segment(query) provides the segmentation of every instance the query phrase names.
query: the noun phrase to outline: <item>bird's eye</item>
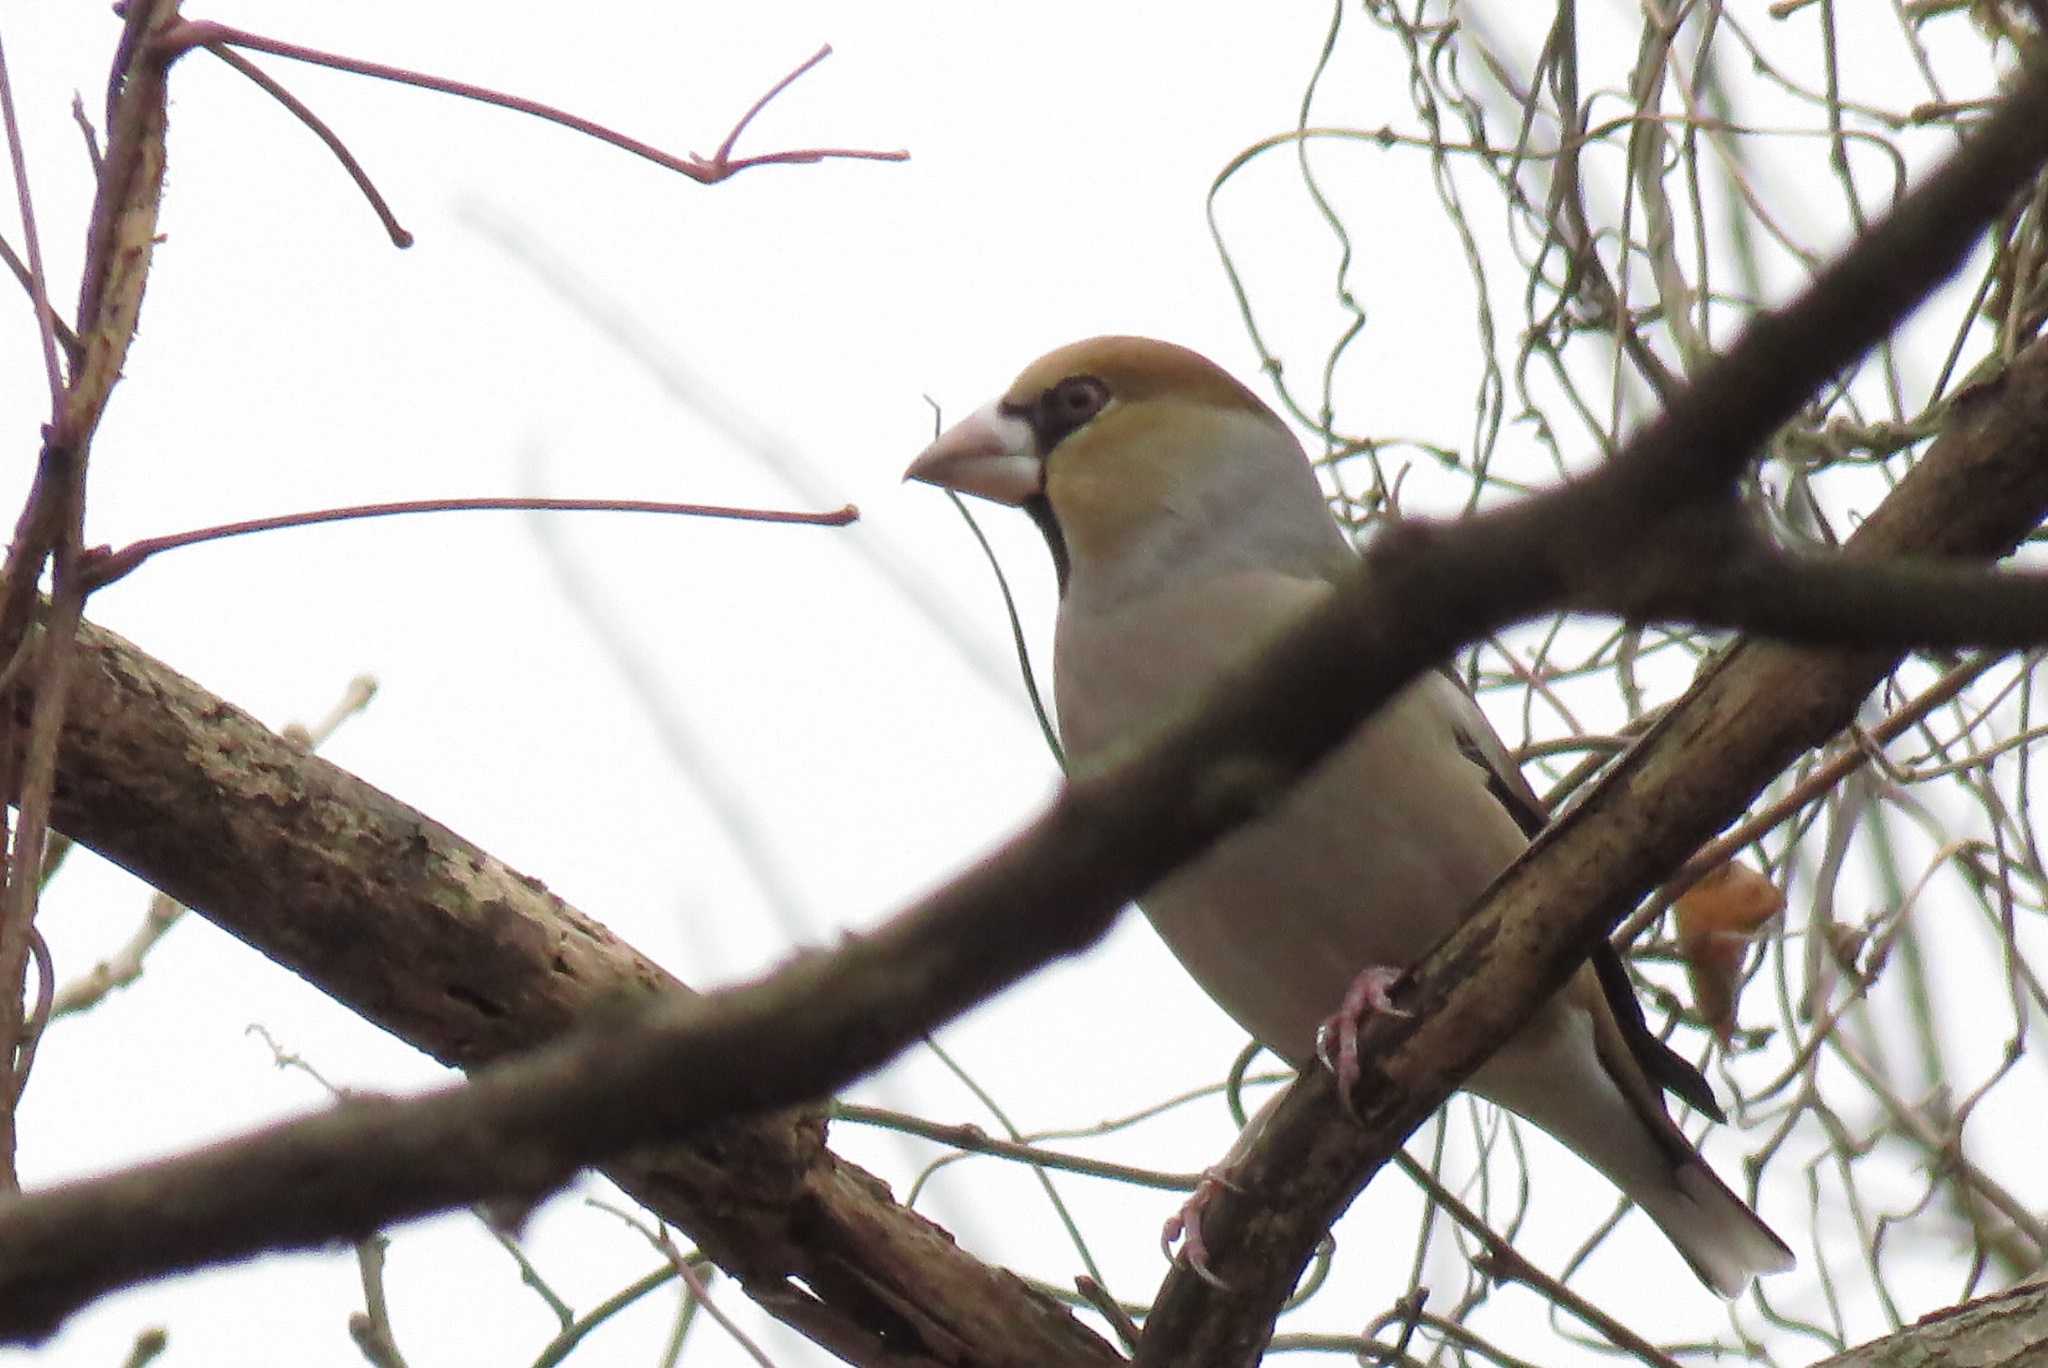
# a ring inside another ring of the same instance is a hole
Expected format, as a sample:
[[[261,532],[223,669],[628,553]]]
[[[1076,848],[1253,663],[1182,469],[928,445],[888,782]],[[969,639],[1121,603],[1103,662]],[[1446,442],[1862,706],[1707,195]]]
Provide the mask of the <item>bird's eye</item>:
[[[1105,405],[1109,397],[1108,388],[1099,380],[1090,376],[1074,376],[1063,380],[1046,392],[1041,400],[1043,425],[1054,435],[1063,436],[1094,417]]]

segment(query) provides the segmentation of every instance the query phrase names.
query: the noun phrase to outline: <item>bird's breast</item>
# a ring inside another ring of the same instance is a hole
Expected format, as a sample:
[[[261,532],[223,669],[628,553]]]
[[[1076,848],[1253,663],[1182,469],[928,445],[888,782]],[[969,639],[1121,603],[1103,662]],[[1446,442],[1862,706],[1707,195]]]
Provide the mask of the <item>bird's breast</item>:
[[[1167,945],[1207,992],[1256,1038],[1293,1061],[1309,1058],[1317,1024],[1337,1007],[1353,975],[1368,965],[1406,966],[1450,930],[1470,903],[1526,844],[1518,826],[1487,789],[1485,773],[1459,752],[1431,689],[1413,685],[1371,718],[1267,812],[1239,828],[1142,897],[1141,906]],[[1315,600],[1327,586],[1275,576],[1245,576],[1237,582],[1203,584],[1098,617],[1063,611],[1055,649],[1056,697],[1069,757],[1080,763],[1192,702],[1203,686]]]

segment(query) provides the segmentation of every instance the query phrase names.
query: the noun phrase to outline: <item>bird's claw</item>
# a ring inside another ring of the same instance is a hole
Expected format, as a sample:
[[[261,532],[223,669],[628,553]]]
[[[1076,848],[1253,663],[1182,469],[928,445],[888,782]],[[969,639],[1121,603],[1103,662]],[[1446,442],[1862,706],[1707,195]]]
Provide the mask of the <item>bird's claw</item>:
[[[1376,965],[1365,968],[1353,979],[1338,1010],[1321,1022],[1316,1035],[1316,1058],[1334,1076],[1345,1110],[1358,1119],[1352,1097],[1360,1074],[1358,1036],[1365,1021],[1376,1014],[1407,1018],[1413,1013],[1393,1003],[1390,992],[1405,971],[1391,966]]]
[[[1202,1212],[1220,1190],[1243,1191],[1222,1168],[1213,1167],[1204,1170],[1188,1200],[1166,1221],[1162,1230],[1160,1248],[1169,1263],[1184,1259],[1191,1270],[1203,1281],[1218,1291],[1231,1292],[1236,1290],[1208,1266],[1208,1253],[1201,1226]],[[1177,1255],[1173,1247],[1177,1242],[1181,1245]]]

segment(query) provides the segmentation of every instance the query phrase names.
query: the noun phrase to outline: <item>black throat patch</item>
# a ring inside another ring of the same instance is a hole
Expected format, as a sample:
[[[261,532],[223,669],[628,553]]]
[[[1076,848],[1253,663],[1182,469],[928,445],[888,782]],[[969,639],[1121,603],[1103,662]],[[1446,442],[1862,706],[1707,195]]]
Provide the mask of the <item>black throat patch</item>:
[[[1062,533],[1047,497],[1042,491],[1024,502],[1022,508],[1042,533],[1048,546],[1055,568],[1060,595],[1063,599],[1068,583],[1070,566],[1069,553]]]

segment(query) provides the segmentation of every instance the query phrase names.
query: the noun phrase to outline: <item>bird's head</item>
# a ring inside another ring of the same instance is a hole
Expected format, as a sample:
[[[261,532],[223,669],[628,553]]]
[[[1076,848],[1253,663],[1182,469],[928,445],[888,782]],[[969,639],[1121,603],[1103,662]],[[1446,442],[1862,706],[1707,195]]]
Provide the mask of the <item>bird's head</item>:
[[[1282,420],[1244,385],[1198,353],[1173,344],[1139,337],[1107,336],[1067,345],[1030,364],[1003,395],[942,433],[909,467],[905,477],[1026,509],[1045,533],[1065,583],[1069,566],[1108,565],[1139,553],[1152,560],[1169,554],[1169,547],[1246,512],[1245,495],[1257,500],[1277,485],[1288,502],[1329,535],[1329,518],[1298,443]]]

